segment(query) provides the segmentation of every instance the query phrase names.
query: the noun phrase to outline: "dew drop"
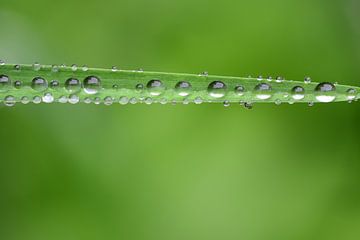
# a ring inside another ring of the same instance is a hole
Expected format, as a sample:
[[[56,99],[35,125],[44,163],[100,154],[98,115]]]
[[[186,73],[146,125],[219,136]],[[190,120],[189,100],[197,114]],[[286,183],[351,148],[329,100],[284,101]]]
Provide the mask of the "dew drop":
[[[149,105],[153,103],[153,99],[149,97],[145,99],[145,104]]]
[[[130,98],[129,102],[130,104],[134,104],[138,103],[138,100],[134,97],[132,98]]]
[[[94,103],[95,105],[99,105],[101,103],[101,99],[98,97],[97,96],[94,100]]]
[[[136,85],[135,88],[137,92],[141,92],[144,88],[144,85],[139,83],[139,84]]]
[[[202,104],[203,103],[203,99],[201,97],[197,97],[194,99],[194,103],[197,104]]]
[[[316,97],[316,98],[319,102],[328,103],[334,101],[336,97],[335,95],[336,87],[331,83],[325,82],[317,85],[315,89]]]
[[[245,92],[245,88],[243,86],[239,85],[237,86],[236,86],[234,90],[236,95],[241,96],[243,96]]]
[[[299,86],[295,86],[292,90],[291,93],[292,91],[292,95],[291,95],[294,100],[300,100],[304,99],[305,95],[305,89],[303,87]]]
[[[278,76],[275,81],[278,83],[280,83],[284,82],[284,78],[280,76]]]
[[[6,96],[4,100],[5,107],[6,106],[11,107],[15,105],[16,104],[16,100],[14,96],[8,95],[10,96]]]
[[[34,96],[32,101],[33,101],[34,104],[40,104],[42,100],[43,99],[39,96]]]
[[[74,94],[73,94],[69,96],[68,102],[72,104],[76,104],[79,103],[80,99],[78,98],[80,97]]]
[[[312,80],[310,77],[305,77],[304,82],[306,84],[310,84]]]
[[[245,108],[249,110],[250,110],[254,107],[253,106],[251,103],[245,102],[244,105]]]
[[[5,75],[0,75],[0,91],[5,91],[9,89],[11,85],[11,81],[9,77]]]
[[[16,81],[14,82],[14,86],[16,89],[20,89],[22,85],[22,82],[20,81]]]
[[[260,83],[255,87],[256,97],[261,100],[266,100],[270,98],[271,98],[272,94],[271,95],[272,89],[272,88],[269,84],[265,83]]]
[[[42,96],[42,101],[45,103],[52,103],[54,100],[54,98],[52,94],[50,93],[45,93],[43,97]]]
[[[227,100],[226,99],[223,103],[224,107],[229,107],[230,106],[230,102]]]
[[[32,84],[31,85],[32,89],[39,92],[44,91],[47,89],[48,85],[47,81],[43,78],[39,77],[37,77],[32,80]]]
[[[85,64],[82,68],[82,71],[86,72],[87,70],[88,72],[88,68]]]
[[[59,103],[63,103],[63,104],[68,102],[68,97],[66,96],[60,96],[59,100],[58,101]]]
[[[77,71],[78,70],[78,66],[76,64],[72,64],[71,67],[72,72],[73,71]]]
[[[108,106],[112,105],[113,103],[113,98],[109,96],[108,96],[104,98],[104,104]]]
[[[116,84],[115,83],[112,87],[113,90],[117,90],[118,89],[118,85]]]
[[[226,91],[227,87],[226,86],[223,82],[219,81],[213,81],[213,82],[209,84],[208,89],[209,95],[212,97],[217,98],[221,98],[225,96]]]
[[[90,76],[86,78],[85,77],[84,84],[84,91],[88,94],[94,94],[98,93],[98,92],[101,88],[101,83],[100,79],[94,76]]]
[[[116,66],[114,66],[111,68],[112,72],[117,72],[118,70]]]
[[[18,71],[21,69],[21,66],[19,65],[15,65],[14,68],[17,72]]]
[[[84,99],[84,103],[86,104],[90,104],[92,102],[91,98],[87,97]]]
[[[129,103],[129,101],[128,97],[122,96],[124,97],[120,97],[119,102],[121,105],[125,105]]]
[[[168,103],[168,100],[166,98],[162,98],[161,100],[160,98],[160,104],[164,105]]]
[[[355,89],[351,88],[347,90],[347,100],[352,101],[356,99],[357,91]]]
[[[276,99],[275,102],[276,106],[277,104],[278,106],[282,104],[282,101],[280,99]]]
[[[20,101],[22,104],[27,104],[31,101],[30,100],[28,97],[24,96],[23,96]]]
[[[54,89],[58,89],[60,87],[60,83],[56,80],[54,80],[50,82],[50,88]]]
[[[81,87],[81,84],[79,80],[74,78],[70,78],[66,80],[65,85],[65,89],[68,91],[73,93],[76,92],[80,91]]]
[[[257,77],[258,82],[259,81],[262,81],[263,79],[263,75],[262,77],[261,75]]]
[[[57,65],[52,65],[51,70],[52,68],[52,72],[58,72],[59,70],[59,66]]]
[[[158,96],[162,94],[165,89],[164,85],[163,84],[160,80],[150,80],[147,84],[147,88],[150,94],[150,95],[154,96]]]
[[[175,91],[176,89],[177,94],[183,97],[185,97],[189,95],[191,91],[191,87],[192,87],[190,83],[186,81],[180,81],[182,82],[178,82],[175,86]]]
[[[1,66],[5,65],[5,61],[1,60],[0,61],[0,66]]]
[[[309,102],[308,105],[309,107],[313,107],[314,106],[314,102]]]
[[[39,71],[41,69],[41,65],[39,63],[35,62],[33,65],[33,69],[36,71]]]

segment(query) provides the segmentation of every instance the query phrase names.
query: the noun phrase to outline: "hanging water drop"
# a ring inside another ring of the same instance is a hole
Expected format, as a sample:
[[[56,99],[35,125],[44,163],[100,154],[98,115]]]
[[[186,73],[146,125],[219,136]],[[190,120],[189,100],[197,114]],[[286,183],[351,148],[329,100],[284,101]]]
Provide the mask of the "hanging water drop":
[[[68,102],[72,104],[75,104],[79,103],[80,99],[79,96],[78,96],[74,94],[73,94],[69,96]]]
[[[104,104],[108,106],[112,105],[113,103],[113,98],[109,96],[108,96],[104,98]]]
[[[39,77],[37,77],[32,80],[32,84],[31,85],[32,89],[39,92],[44,91],[47,89],[48,85],[47,81],[43,78]]]
[[[261,100],[266,100],[270,98],[271,98],[272,94],[271,95],[272,89],[272,88],[269,84],[265,83],[260,83],[255,87],[256,97]]]
[[[17,72],[18,71],[21,69],[21,66],[19,65],[15,65],[14,68]]]
[[[153,99],[149,97],[148,96],[145,100],[145,104],[149,105],[153,103]]]
[[[291,93],[292,91],[292,95],[291,95],[294,100],[300,100],[304,99],[305,95],[305,89],[303,87],[299,86],[295,86],[292,90]]]
[[[0,66],[1,66],[5,65],[5,61],[1,60],[0,61]]]
[[[84,91],[88,94],[94,94],[98,93],[98,92],[101,88],[101,83],[100,79],[94,76],[88,76],[84,81]]]
[[[58,101],[59,103],[63,103],[64,104],[68,102],[68,97],[66,96],[60,96],[59,100]]]
[[[71,66],[71,70],[75,72],[75,70],[76,72],[78,68],[76,64],[72,64]]]
[[[165,89],[164,85],[163,84],[160,80],[150,80],[147,84],[147,88],[150,94],[150,95],[154,96],[158,96],[162,94]]]
[[[230,106],[230,102],[227,100],[226,99],[223,103],[224,107],[229,107]]]
[[[95,105],[99,105],[101,103],[101,99],[98,97],[97,96],[94,100],[94,103]]]
[[[125,105],[128,104],[129,100],[127,97],[123,96],[124,97],[120,97],[119,102],[121,105]]]
[[[70,78],[66,80],[65,85],[65,89],[70,92],[73,93],[80,91],[81,88],[81,84],[79,80],[74,78]]]
[[[130,98],[129,102],[130,104],[134,104],[138,103],[138,100],[134,97],[132,98]]]
[[[224,83],[220,81],[214,81],[210,83],[208,87],[208,91],[210,96],[216,98],[221,98],[225,96],[226,91],[227,87],[226,87],[225,83]]]
[[[27,96],[23,96],[20,100],[21,103],[23,104],[27,104],[31,101],[30,100]]]
[[[327,103],[331,102],[335,100],[336,96],[335,97],[336,87],[331,83],[325,82],[317,85],[315,89],[316,99],[320,102]]]
[[[6,96],[4,100],[5,107],[6,106],[11,107],[15,105],[16,104],[16,100],[14,96],[8,95],[10,96]]]
[[[86,72],[87,70],[88,72],[88,68],[85,64],[82,68],[82,71]]]
[[[56,72],[55,73],[59,71],[59,66],[57,65],[53,65],[51,66],[52,72]]]
[[[33,103],[36,104],[40,104],[42,100],[43,99],[39,96],[34,96],[33,99]]]
[[[175,86],[175,89],[178,95],[179,95],[183,97],[185,97],[189,95],[191,91],[191,87],[192,87],[190,83],[186,81],[182,81],[178,82]]]
[[[84,103],[86,104],[90,104],[92,102],[91,98],[87,97],[84,99]]]
[[[52,103],[54,100],[54,98],[52,94],[50,93],[45,93],[43,97],[42,96],[42,101],[45,103]]]

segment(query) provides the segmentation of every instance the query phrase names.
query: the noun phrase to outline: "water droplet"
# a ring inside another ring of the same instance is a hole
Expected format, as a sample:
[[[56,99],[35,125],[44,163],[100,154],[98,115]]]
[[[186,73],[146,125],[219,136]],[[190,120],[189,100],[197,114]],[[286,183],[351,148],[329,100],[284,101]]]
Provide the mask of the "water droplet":
[[[256,97],[261,100],[266,100],[270,98],[271,98],[272,94],[271,95],[272,89],[272,88],[269,84],[265,83],[261,83],[257,85],[254,90],[256,91]]]
[[[34,96],[33,99],[33,103],[36,104],[40,104],[42,100],[43,99],[39,96]]]
[[[47,81],[44,79],[40,77],[37,77],[32,80],[32,86],[31,84],[32,89],[39,92],[44,91],[47,89],[48,85]]]
[[[245,102],[244,105],[245,108],[249,110],[250,110],[254,107],[253,106],[251,103]]]
[[[158,96],[162,94],[165,89],[165,88],[163,84],[160,80],[151,80],[147,83],[147,87],[149,91],[150,95],[154,96]]]
[[[82,68],[82,71],[86,72],[87,70],[88,72],[88,68],[85,64]]]
[[[280,76],[279,76],[276,78],[276,82],[279,83],[280,83],[284,82],[284,78]]]
[[[213,82],[209,84],[208,89],[209,95],[212,97],[217,98],[221,98],[225,96],[226,91],[227,87],[226,86],[223,82],[219,81],[213,81]]]
[[[210,74],[206,71],[202,72],[198,75],[201,76],[206,77]]]
[[[108,106],[112,105],[113,103],[113,98],[109,96],[108,96],[104,98],[104,104]]]
[[[259,81],[262,81],[263,79],[263,75],[262,77],[261,75],[257,77],[258,82]]]
[[[175,89],[178,94],[179,95],[185,97],[189,95],[191,91],[191,84],[189,82],[185,81],[181,81],[176,84]]]
[[[14,68],[17,72],[18,71],[21,69],[21,66],[19,65],[15,65]]]
[[[118,85],[116,84],[115,83],[112,87],[113,90],[117,90],[118,89]]]
[[[94,94],[98,93],[98,92],[101,88],[101,83],[100,79],[94,76],[88,76],[84,81],[84,91],[88,94]]]
[[[314,102],[309,102],[308,105],[309,107],[313,107],[314,106]]]
[[[270,76],[266,79],[270,82],[273,80],[272,76]]]
[[[92,102],[91,98],[87,97],[84,99],[84,103],[86,104],[90,104]]]
[[[60,87],[60,83],[56,80],[54,80],[50,82],[50,88],[54,89],[58,89]]]
[[[355,89],[351,88],[347,90],[347,100],[352,101],[356,99],[357,91]]]
[[[118,70],[116,66],[114,66],[111,68],[112,72],[117,72]]]
[[[80,97],[74,94],[73,94],[69,96],[68,102],[72,104],[76,104],[79,103],[80,99],[78,98]]]
[[[148,104],[149,105],[153,103],[153,99],[149,97],[145,99],[145,104]]]
[[[137,92],[141,92],[144,88],[144,85],[139,83],[139,84],[136,85],[135,88]]]
[[[164,104],[163,105],[168,103],[168,100],[166,98],[162,98],[161,100],[160,98],[160,104]]]
[[[5,65],[5,61],[1,60],[0,61],[0,66],[1,66]]]
[[[336,97],[335,95],[336,87],[331,83],[325,82],[317,85],[315,89],[316,97],[316,98],[319,102],[328,103],[334,101]]]
[[[10,96],[6,96],[4,100],[5,107],[6,106],[11,107],[15,105],[16,104],[16,100],[14,96],[8,95]]]
[[[35,62],[33,65],[33,69],[36,71],[39,71],[41,69],[41,65],[39,63]]]
[[[224,107],[229,107],[230,106],[230,102],[227,100],[226,99],[223,103]]]
[[[57,65],[52,65],[51,70],[52,68],[52,72],[58,72],[59,70],[59,66]]]
[[[295,86],[292,90],[292,98],[295,100],[300,100],[304,99],[305,95],[305,89],[303,87],[299,86]]]
[[[307,84],[311,83],[312,79],[309,77],[305,77],[304,82],[306,84]]]
[[[130,98],[129,103],[131,104],[135,104],[139,101],[134,97],[132,98]]]
[[[194,99],[194,103],[197,104],[202,104],[203,103],[203,99],[201,97],[197,97]]]
[[[28,97],[24,96],[23,96],[20,101],[22,104],[28,104],[30,101]]]
[[[280,99],[276,99],[275,102],[276,106],[277,104],[278,106],[282,104],[282,101]]]
[[[60,96],[59,100],[58,101],[59,103],[63,103],[63,104],[68,102],[68,97],[66,96]]]
[[[101,99],[98,97],[97,96],[94,100],[94,103],[95,105],[99,105],[101,103]]]
[[[0,91],[5,91],[9,89],[11,85],[11,81],[9,77],[5,75],[0,75]]]
[[[142,68],[140,68],[136,71],[139,72],[144,72],[144,69]]]
[[[243,86],[239,85],[237,86],[236,86],[234,90],[236,95],[241,96],[243,96],[245,92],[245,88]]]
[[[80,91],[81,87],[81,84],[79,80],[74,78],[70,78],[66,80],[65,85],[65,89],[72,93]]]
[[[52,103],[54,100],[54,98],[52,94],[50,93],[45,93],[42,99],[43,102],[46,103]]]
[[[128,104],[129,100],[127,97],[123,96],[124,97],[120,97],[119,102],[121,105],[125,105]]]
[[[187,105],[191,102],[190,101],[188,98],[184,98],[186,99],[183,99],[182,103],[185,105]]]
[[[71,67],[72,72],[73,71],[77,71],[78,69],[77,65],[76,64],[72,64]]]

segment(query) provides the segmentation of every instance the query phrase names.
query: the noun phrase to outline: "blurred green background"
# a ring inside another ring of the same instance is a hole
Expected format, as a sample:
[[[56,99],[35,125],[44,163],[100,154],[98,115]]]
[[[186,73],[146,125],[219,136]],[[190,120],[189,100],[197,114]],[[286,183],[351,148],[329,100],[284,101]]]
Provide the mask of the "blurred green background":
[[[228,108],[218,105],[139,105],[119,106],[59,105],[17,106],[13,108],[0,107],[0,240],[78,239],[177,239],[360,239],[360,143],[359,139],[360,117],[359,104],[337,103],[309,108],[305,105],[255,105],[254,110],[248,111],[235,105]],[[255,75],[279,75],[300,80],[309,75],[316,81],[329,81],[356,85],[360,85],[360,3],[356,0],[260,0],[244,1],[222,0],[121,0],[83,1],[66,0],[56,1],[24,0],[0,1],[0,58],[12,63],[83,64],[98,67],[109,67],[113,65],[127,69],[143,68],[147,70],[194,73],[208,71],[212,74],[240,76]]]

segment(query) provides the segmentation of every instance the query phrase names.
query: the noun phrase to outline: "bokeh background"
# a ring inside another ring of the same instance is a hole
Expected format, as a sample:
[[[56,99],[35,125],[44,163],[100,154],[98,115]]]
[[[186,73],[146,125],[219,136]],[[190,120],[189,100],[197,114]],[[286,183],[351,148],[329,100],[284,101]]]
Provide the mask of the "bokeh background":
[[[304,105],[256,105],[251,112],[235,105],[228,108],[218,105],[135,105],[123,106],[55,105],[31,105],[0,109],[0,239],[8,240],[107,239],[180,239],[360,239],[360,233],[360,108],[359,104],[336,103],[311,107]],[[194,73],[207,71],[211,74],[240,76],[255,75],[279,75],[300,80],[309,75],[316,81],[329,81],[356,85],[360,85],[360,2],[356,0],[262,0],[243,1],[223,0],[120,0],[84,1],[64,0],[58,1],[24,0],[10,1],[0,0],[0,58],[13,63],[73,64],[106,67],[114,65],[127,69],[143,68],[147,70]]]

